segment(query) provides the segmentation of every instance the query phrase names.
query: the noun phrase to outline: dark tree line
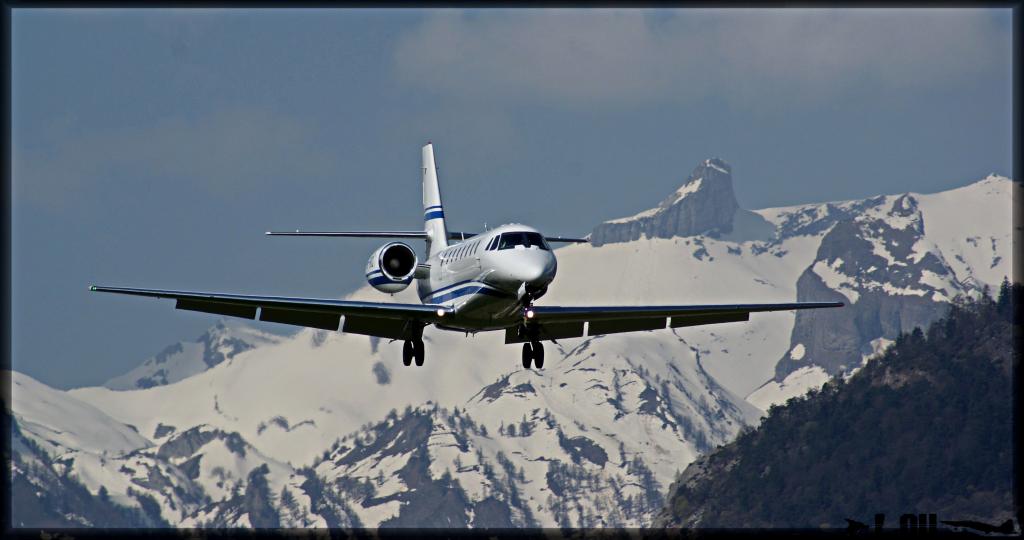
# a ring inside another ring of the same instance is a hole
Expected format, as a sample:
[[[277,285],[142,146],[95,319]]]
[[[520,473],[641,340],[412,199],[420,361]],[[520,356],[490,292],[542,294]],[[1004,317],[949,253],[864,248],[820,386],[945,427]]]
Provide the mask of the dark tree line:
[[[956,298],[946,316],[924,330],[917,328],[901,335],[891,347],[845,382],[841,377],[829,381],[819,390],[771,408],[760,426],[692,464],[670,489],[668,506],[658,524],[706,527],[844,527],[846,517],[868,522],[878,512],[896,519],[903,513],[938,513],[940,519],[975,519],[996,524],[1014,516],[1012,493],[1012,397],[1013,328],[1021,322],[1014,318],[1024,287],[1005,282],[995,300],[986,293],[979,299]]]

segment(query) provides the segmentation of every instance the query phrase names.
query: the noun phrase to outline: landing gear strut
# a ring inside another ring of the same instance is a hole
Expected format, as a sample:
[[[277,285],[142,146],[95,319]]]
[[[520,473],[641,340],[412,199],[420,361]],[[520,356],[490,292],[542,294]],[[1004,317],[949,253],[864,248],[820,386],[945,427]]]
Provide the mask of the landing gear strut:
[[[544,350],[543,345],[539,342],[536,341],[532,342],[527,342],[523,344],[522,359],[522,364],[525,369],[529,369],[532,363],[538,369],[543,368],[544,362]]]
[[[418,339],[405,341],[403,347],[403,364],[408,367],[415,359],[415,364],[418,366],[422,366],[424,361],[424,345],[422,339]]]

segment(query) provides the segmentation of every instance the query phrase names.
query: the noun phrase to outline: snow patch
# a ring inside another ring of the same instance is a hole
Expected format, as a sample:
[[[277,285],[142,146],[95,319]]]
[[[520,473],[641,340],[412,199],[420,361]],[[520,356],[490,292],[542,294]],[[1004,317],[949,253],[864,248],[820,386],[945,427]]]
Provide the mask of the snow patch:
[[[817,389],[824,385],[830,378],[823,368],[815,365],[803,367],[791,373],[783,380],[781,384],[775,381],[769,381],[746,397],[747,401],[764,411],[768,410],[773,405],[780,405],[792,398],[802,396],[812,389]]]
[[[686,197],[686,196],[699,190],[703,180],[702,178],[698,178],[691,181],[677,189],[674,193],[671,200],[663,204],[664,207],[671,206]]]
[[[851,277],[839,272],[823,261],[816,261],[811,270],[820,277],[828,287],[841,293],[849,300],[851,304],[856,303],[859,298],[860,293],[856,290],[857,282]]]
[[[607,221],[607,223],[625,223],[641,219],[655,215],[663,209],[655,207],[655,208],[649,209],[628,217],[620,218]]]

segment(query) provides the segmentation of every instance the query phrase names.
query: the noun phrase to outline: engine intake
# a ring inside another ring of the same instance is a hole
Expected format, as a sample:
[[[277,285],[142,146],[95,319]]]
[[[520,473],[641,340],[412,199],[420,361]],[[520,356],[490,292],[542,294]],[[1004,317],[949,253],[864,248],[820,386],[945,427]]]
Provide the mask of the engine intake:
[[[412,281],[418,262],[415,252],[410,246],[400,242],[393,242],[385,245],[375,251],[370,257],[366,269],[366,276],[369,284],[379,291],[390,293],[400,292],[409,286]]]

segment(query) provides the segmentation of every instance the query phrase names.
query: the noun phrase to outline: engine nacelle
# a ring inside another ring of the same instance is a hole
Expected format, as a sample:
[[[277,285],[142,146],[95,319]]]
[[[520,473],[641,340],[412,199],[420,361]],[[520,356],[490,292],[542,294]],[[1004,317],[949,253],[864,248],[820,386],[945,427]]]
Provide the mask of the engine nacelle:
[[[375,251],[369,259],[366,269],[366,276],[369,284],[379,291],[390,293],[397,293],[407,288],[412,281],[418,262],[415,252],[410,246],[400,242],[392,242],[385,245]]]

